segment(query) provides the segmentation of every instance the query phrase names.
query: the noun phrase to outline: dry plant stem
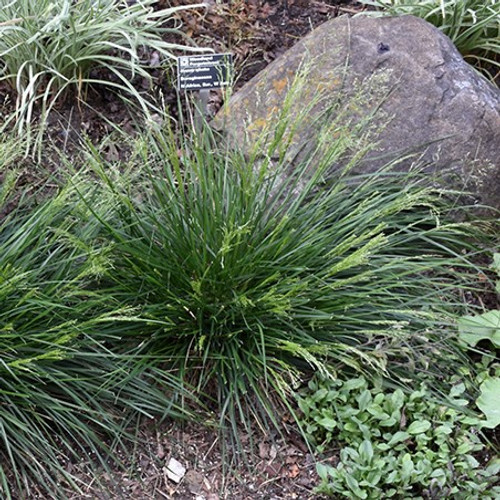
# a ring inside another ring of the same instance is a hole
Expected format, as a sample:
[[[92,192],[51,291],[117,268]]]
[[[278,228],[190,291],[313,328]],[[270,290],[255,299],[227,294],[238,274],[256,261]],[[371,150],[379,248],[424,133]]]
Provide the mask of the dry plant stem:
[[[31,16],[32,17],[24,18],[20,18],[9,20],[11,21],[0,22],[0,27],[7,26],[8,26],[22,22],[26,19],[31,20],[35,19],[35,17]]]

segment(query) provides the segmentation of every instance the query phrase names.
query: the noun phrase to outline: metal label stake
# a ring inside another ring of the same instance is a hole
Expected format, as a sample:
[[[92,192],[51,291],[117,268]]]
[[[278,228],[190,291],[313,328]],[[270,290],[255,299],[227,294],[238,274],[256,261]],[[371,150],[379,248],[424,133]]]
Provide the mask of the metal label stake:
[[[177,58],[177,86],[178,90],[191,91],[199,91],[195,99],[195,108],[194,125],[197,132],[201,132],[203,125],[208,115],[208,104],[211,89],[220,88],[231,85],[233,78],[233,61],[232,54],[228,53],[222,54],[213,54],[193,56],[183,56]]]

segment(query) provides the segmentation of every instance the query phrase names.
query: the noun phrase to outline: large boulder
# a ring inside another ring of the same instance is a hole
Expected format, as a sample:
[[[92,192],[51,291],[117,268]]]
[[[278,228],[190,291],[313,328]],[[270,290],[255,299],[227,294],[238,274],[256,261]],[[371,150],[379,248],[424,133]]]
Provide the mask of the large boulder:
[[[454,175],[446,177],[450,187],[473,192],[473,202],[500,208],[500,91],[465,62],[449,39],[429,23],[412,16],[375,18],[343,16],[324,23],[280,57],[233,95],[225,110],[214,121],[238,141],[251,140],[267,125],[275,119],[295,75],[304,64],[311,63],[301,100],[308,101],[321,89],[333,101],[354,94],[363,81],[372,79],[370,92],[376,93],[372,75],[382,72],[386,77],[385,88],[391,90],[384,99],[373,129],[382,131],[376,136],[378,147],[367,156],[361,168],[367,171],[375,171],[390,157],[409,151],[423,152],[422,161],[430,163],[429,172],[453,171]],[[312,127],[306,125],[298,130],[298,143],[306,143],[314,140]],[[318,106],[310,112],[320,112]],[[409,159],[403,166],[411,164]]]

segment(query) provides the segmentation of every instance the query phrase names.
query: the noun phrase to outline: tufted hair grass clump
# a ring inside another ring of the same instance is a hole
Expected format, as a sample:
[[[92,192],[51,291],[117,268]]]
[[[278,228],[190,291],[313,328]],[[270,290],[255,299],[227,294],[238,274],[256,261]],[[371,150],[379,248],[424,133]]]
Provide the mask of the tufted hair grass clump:
[[[351,170],[363,155],[353,155],[350,164],[333,175],[326,175],[332,165],[338,165],[360,141],[359,130],[334,122],[335,140],[324,130],[315,149],[292,167],[285,151],[293,140],[283,116],[272,123],[271,140],[245,152],[240,146],[230,146],[206,126],[204,132],[176,136],[167,129],[143,136],[133,149],[137,152],[128,165],[117,168],[93,150],[90,161],[101,180],[88,204],[102,229],[101,237],[113,245],[112,262],[101,283],[101,292],[118,299],[122,306],[140,309],[138,324],[116,325],[122,338],[118,350],[138,343],[164,367],[204,398],[223,428],[229,428],[237,441],[241,424],[251,434],[256,421],[261,429],[280,428],[283,410],[294,414],[290,395],[308,371],[331,376],[348,367],[369,376],[412,377],[434,365],[430,360],[456,351],[455,313],[464,310],[456,290],[472,286],[461,270],[471,266],[461,252],[471,250],[469,225],[446,222],[446,197],[443,191],[429,187],[422,172],[401,173],[389,166],[376,174],[355,175]]]
[[[74,186],[65,188],[37,205],[34,189],[26,196],[16,182],[16,174],[12,164],[22,148],[19,142],[4,135],[0,140],[0,337],[0,497],[4,499],[36,497],[65,498],[63,490],[83,491],[84,484],[71,471],[120,466],[116,452],[131,442],[127,427],[142,415],[184,415],[174,399],[167,401],[165,394],[170,383],[166,375],[137,369],[138,359],[142,360],[141,367],[147,366],[147,360],[132,351],[122,356],[106,348],[115,333],[108,334],[107,327],[131,312],[120,309],[111,310],[109,301],[95,291],[95,283],[106,264],[102,247],[97,255],[89,244],[96,235]]]

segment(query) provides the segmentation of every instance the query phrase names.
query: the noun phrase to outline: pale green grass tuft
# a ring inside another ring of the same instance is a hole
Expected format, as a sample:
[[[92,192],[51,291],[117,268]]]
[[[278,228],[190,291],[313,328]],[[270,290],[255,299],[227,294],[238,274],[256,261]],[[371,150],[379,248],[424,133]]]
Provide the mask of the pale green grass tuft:
[[[169,32],[180,34],[179,25],[174,16],[179,10],[204,7],[204,3],[153,10],[155,0],[144,0],[133,2],[122,0],[40,0],[35,2],[26,0],[4,1],[0,10],[0,78],[9,82],[17,94],[16,123],[20,133],[34,123],[34,116],[41,112],[40,126],[44,126],[49,112],[68,97],[84,102],[89,85],[103,85],[116,90],[146,113],[156,108],[150,98],[139,91],[133,82],[137,78],[150,80],[148,52],[157,52],[159,59],[158,64],[166,64],[179,51],[201,51],[191,45],[181,45],[165,41],[162,37]]]

